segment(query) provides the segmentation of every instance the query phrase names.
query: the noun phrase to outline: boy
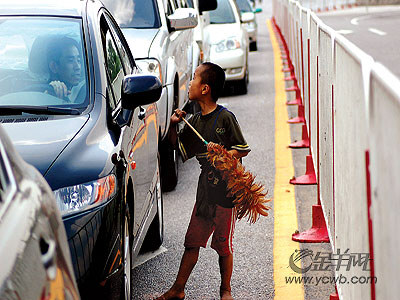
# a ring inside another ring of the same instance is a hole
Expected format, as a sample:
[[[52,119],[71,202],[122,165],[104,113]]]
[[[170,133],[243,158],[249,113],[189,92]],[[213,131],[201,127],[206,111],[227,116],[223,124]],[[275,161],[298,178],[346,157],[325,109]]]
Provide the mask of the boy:
[[[211,246],[218,253],[221,278],[220,295],[221,299],[232,299],[230,282],[233,269],[233,260],[232,241],[236,218],[233,202],[234,198],[227,196],[226,185],[219,173],[207,160],[207,147],[193,132],[187,125],[177,135],[176,126],[186,114],[184,111],[176,110],[171,119],[171,129],[169,133],[169,137],[172,143],[176,144],[177,140],[184,161],[194,156],[198,159],[201,169],[198,185],[195,204],[185,238],[185,249],[175,283],[166,293],[156,299],[159,300],[184,299],[185,295],[184,290],[187,281],[198,259],[200,247],[206,247],[208,238],[213,234]],[[212,146],[212,142],[221,144],[237,158],[246,157],[250,149],[243,137],[239,126],[233,113],[216,103],[219,96],[223,89],[225,78],[225,73],[221,67],[212,63],[203,63],[196,70],[192,81],[189,86],[189,99],[198,103],[201,109],[201,113],[196,114],[188,121]]]

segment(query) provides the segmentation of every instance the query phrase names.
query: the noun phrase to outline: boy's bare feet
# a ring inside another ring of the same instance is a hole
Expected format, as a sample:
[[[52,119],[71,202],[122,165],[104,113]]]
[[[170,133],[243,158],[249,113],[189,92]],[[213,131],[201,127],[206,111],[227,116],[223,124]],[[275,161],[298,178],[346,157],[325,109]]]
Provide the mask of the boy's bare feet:
[[[183,292],[179,292],[171,289],[159,297],[158,297],[153,300],[183,300],[185,297],[185,293]]]
[[[231,290],[221,289],[220,290],[220,294],[221,300],[234,300],[231,294]]]

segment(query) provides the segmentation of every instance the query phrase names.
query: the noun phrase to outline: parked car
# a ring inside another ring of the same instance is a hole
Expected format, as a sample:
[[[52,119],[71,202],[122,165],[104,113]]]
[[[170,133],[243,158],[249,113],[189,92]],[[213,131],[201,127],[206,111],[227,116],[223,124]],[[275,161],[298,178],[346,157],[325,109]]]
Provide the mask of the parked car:
[[[11,142],[0,125],[0,266],[0,299],[22,299],[26,300],[49,299],[79,299],[79,294],[74,275],[65,231],[59,210],[52,191],[42,175],[32,166],[25,163],[15,150]]]
[[[239,10],[236,4],[235,0],[218,0],[218,6],[216,10],[210,11],[210,25],[206,26],[204,37],[211,45],[210,57],[211,61],[219,65],[224,69],[226,76],[226,81],[234,83],[237,90],[243,94],[247,94],[247,87],[249,80],[248,55],[249,49],[247,32],[242,23]]]
[[[170,144],[167,138],[167,133],[169,129],[169,121],[174,109],[178,108],[182,109],[188,102],[188,86],[194,70],[198,63],[200,54],[197,50],[197,58],[193,49],[194,42],[193,37],[193,28],[198,24],[198,16],[195,8],[190,8],[187,0],[117,0],[102,0],[113,14],[121,27],[131,48],[137,64],[143,71],[157,76],[162,83],[163,88],[161,98],[157,104],[158,108],[161,167],[163,188],[164,191],[174,190],[178,180],[178,152]],[[200,0],[202,10],[206,10],[215,0]]]
[[[235,0],[239,8],[241,15],[242,22],[244,22],[249,38],[249,47],[250,51],[256,51],[257,49],[257,33],[258,31],[256,17],[256,13],[258,13],[262,12],[262,8],[257,8],[253,9],[253,7],[252,3],[248,0]]]
[[[105,299],[121,292],[124,299],[130,299],[131,278],[131,264],[145,240],[150,248],[159,248],[163,239],[163,212],[158,153],[159,127],[157,121],[157,107],[154,102],[160,98],[162,85],[156,76],[141,74],[136,65],[124,36],[112,16],[98,0],[53,1],[39,0],[32,2],[11,0],[2,2],[0,9],[0,120],[17,150],[27,162],[35,166],[45,178],[54,192],[61,211],[71,253],[73,265],[81,296],[88,299]]]

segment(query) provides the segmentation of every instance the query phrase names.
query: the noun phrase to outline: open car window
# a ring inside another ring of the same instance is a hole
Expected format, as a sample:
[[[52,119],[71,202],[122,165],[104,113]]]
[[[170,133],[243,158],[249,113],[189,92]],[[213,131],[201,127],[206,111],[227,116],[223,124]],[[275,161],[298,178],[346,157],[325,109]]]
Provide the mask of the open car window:
[[[83,43],[81,20],[69,18],[43,17],[14,17],[0,18],[0,112],[2,106],[57,107],[83,109],[88,105],[88,89],[86,59]]]

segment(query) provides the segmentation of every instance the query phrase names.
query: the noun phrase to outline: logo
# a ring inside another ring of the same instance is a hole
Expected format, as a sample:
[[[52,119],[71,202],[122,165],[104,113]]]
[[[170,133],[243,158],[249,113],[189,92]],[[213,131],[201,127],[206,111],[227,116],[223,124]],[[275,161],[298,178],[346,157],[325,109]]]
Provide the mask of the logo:
[[[216,128],[216,130],[215,130],[217,134],[223,135],[224,133],[225,135],[225,128]]]
[[[300,250],[296,249],[292,255],[290,256],[289,263],[290,268],[297,273],[302,274],[307,273],[305,272],[309,271],[312,266],[313,262],[312,258],[313,256],[313,251],[308,249]],[[304,267],[302,269],[301,265],[301,261],[303,258],[303,263]]]

